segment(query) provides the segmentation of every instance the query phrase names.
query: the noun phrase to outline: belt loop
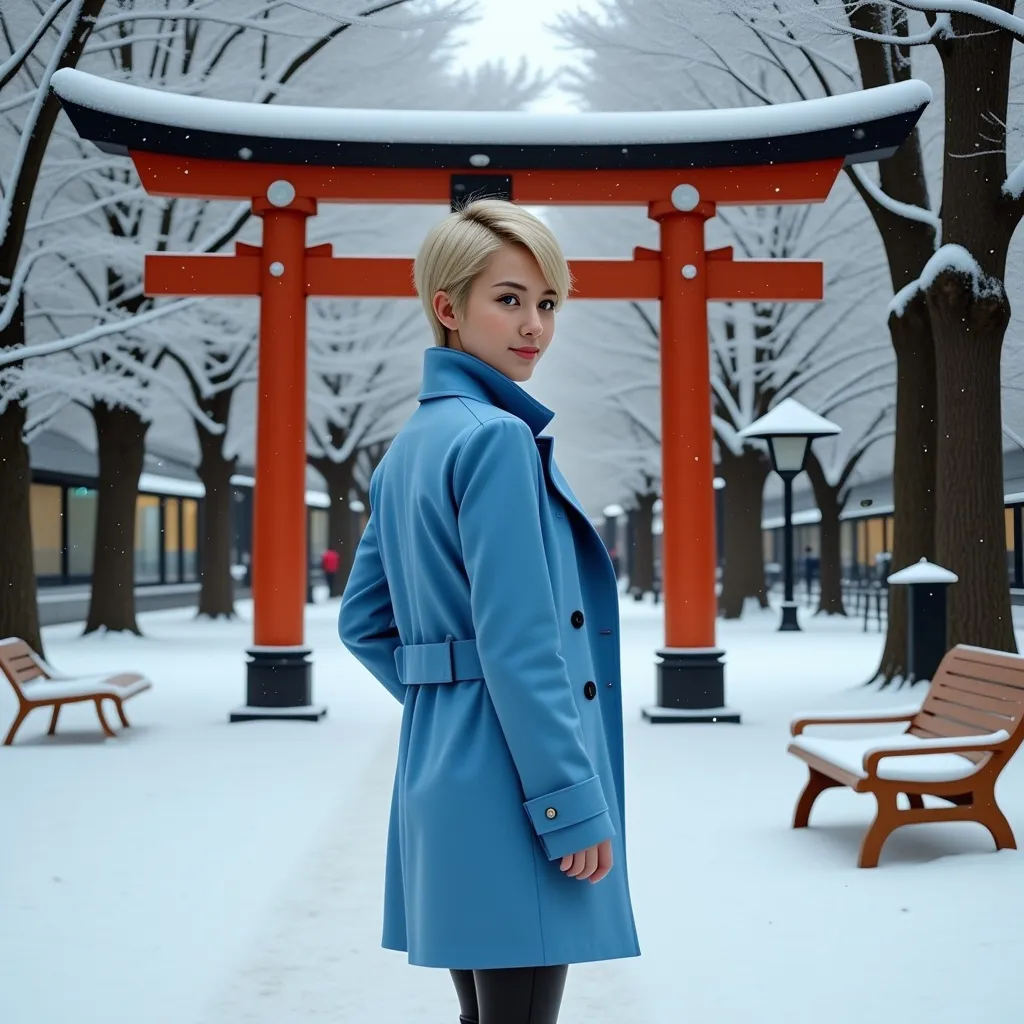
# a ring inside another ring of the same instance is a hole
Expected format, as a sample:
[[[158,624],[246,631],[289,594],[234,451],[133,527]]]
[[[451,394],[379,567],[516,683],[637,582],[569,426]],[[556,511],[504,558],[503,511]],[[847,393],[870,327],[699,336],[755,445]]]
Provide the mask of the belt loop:
[[[456,675],[453,646],[453,635],[448,634],[444,641],[448,648],[450,671],[451,675],[449,680],[453,683],[456,682]]]

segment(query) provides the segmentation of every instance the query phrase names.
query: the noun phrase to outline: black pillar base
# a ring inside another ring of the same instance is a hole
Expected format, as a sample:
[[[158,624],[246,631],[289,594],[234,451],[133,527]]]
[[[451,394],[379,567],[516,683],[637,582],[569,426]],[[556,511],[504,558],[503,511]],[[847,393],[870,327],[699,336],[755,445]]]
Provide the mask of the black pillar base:
[[[282,647],[278,648],[256,648],[248,650],[246,704],[230,713],[230,723],[269,719],[317,721],[326,714],[326,707],[313,705],[311,701],[311,663],[307,660],[310,650],[305,648]]]
[[[740,723],[740,712],[725,706],[723,650],[713,649],[664,649],[656,652],[662,662],[656,664],[657,705],[641,709],[643,717],[653,723]]]
[[[779,628],[779,631],[801,631],[797,616],[797,602],[782,602],[782,616]]]

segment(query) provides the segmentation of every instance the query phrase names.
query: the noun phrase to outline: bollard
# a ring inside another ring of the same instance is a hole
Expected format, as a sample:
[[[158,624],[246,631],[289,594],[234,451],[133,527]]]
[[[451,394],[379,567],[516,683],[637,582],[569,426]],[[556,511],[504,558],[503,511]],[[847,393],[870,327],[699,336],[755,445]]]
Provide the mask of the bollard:
[[[907,653],[906,680],[911,683],[923,680],[931,680],[947,650],[947,589],[949,584],[957,582],[958,576],[946,568],[931,563],[922,557],[919,561],[888,576],[888,583],[909,586],[907,609]]]

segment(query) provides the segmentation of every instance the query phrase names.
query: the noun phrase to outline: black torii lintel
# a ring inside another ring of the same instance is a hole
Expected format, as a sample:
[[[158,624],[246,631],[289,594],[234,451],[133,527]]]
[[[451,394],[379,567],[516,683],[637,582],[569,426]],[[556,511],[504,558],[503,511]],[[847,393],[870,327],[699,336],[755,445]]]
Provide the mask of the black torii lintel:
[[[785,164],[842,158],[846,164],[878,161],[893,155],[909,134],[933,95],[926,82],[912,80],[830,97],[755,107],[686,111],[601,112],[578,114],[340,109],[249,103],[179,95],[117,82],[66,67],[52,75],[51,84],[79,135],[110,154],[127,155],[130,150],[204,159],[291,165],[506,171],[525,170],[648,170]]]

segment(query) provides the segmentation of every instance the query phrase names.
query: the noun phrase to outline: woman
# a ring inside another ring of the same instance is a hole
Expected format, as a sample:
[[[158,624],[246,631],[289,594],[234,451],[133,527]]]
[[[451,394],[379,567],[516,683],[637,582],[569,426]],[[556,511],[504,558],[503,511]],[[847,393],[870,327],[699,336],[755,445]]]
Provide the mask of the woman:
[[[343,595],[339,628],[342,642],[404,706],[387,849],[383,947],[408,952],[409,964],[450,969],[460,1003],[462,1024],[555,1024],[570,963],[639,956],[626,872],[617,584],[607,551],[552,459],[553,438],[539,434],[554,414],[521,389],[553,340],[555,313],[570,292],[570,272],[557,242],[544,223],[510,202],[484,199],[450,215],[429,233],[415,261],[415,283],[433,329],[435,346],[426,351],[420,404],[395,438],[370,480],[370,515]]]

